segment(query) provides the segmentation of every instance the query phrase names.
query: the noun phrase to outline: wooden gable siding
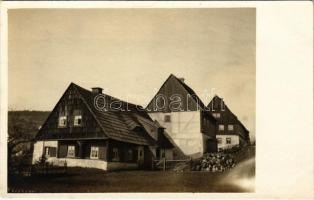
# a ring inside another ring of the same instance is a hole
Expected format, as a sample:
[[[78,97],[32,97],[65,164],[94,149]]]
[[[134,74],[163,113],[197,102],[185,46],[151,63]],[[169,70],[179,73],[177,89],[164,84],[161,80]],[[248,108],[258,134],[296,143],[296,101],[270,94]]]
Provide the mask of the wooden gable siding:
[[[216,96],[215,96],[209,104],[208,107],[209,111],[207,112],[211,114],[216,113],[220,113],[220,118],[216,118],[217,128],[217,135],[226,135],[231,134],[238,135],[245,141],[249,141],[249,132],[244,126],[238,119],[235,114],[234,115],[225,103],[220,97]],[[224,125],[224,131],[219,131],[218,128],[219,125]],[[228,125],[232,125],[234,126],[233,130],[228,130]]]
[[[106,136],[103,132],[90,111],[84,103],[80,95],[75,88],[70,85],[70,87],[66,91],[57,104],[40,130],[37,136],[37,139],[55,139],[78,138],[105,138]],[[74,126],[74,116],[78,111],[82,117],[81,126]],[[67,116],[67,122],[65,127],[59,127],[59,116]]]
[[[149,112],[170,112],[175,110],[170,110],[169,105],[172,102],[176,101],[179,96],[181,99],[181,106],[179,107],[181,111],[195,111],[200,109],[198,103],[203,103],[201,102],[197,102],[175,76],[171,75],[168,78],[151,101],[147,106],[146,109]],[[158,96],[162,96],[165,97],[165,104],[163,102],[162,98]],[[165,105],[165,106],[164,109],[158,109],[163,106],[161,105]],[[179,104],[175,104],[175,107],[178,107]]]

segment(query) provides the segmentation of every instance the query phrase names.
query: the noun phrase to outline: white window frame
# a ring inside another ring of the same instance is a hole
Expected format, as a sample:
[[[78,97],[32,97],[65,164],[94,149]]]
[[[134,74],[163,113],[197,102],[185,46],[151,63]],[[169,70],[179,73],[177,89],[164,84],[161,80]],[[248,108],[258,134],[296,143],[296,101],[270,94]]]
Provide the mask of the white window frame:
[[[227,137],[226,140],[226,144],[232,144],[232,142],[231,137]],[[229,143],[228,141],[229,139]]]
[[[233,124],[229,124],[228,126],[228,130],[231,131],[235,130],[234,129],[234,125]]]
[[[69,145],[67,149],[67,157],[75,157],[75,153],[76,149],[74,145]],[[73,151],[73,155],[69,153],[72,151]]]
[[[67,125],[67,116],[60,116],[59,119],[58,126],[61,127],[66,127]]]
[[[50,147],[45,147],[45,156],[50,157]]]
[[[74,126],[82,126],[82,115],[77,115],[75,116],[74,117]],[[80,125],[78,122],[80,119]]]
[[[90,154],[90,158],[93,159],[99,159],[99,147],[97,146],[91,146]]]
[[[225,129],[224,125],[225,124],[219,124],[219,131],[224,131],[224,127]]]

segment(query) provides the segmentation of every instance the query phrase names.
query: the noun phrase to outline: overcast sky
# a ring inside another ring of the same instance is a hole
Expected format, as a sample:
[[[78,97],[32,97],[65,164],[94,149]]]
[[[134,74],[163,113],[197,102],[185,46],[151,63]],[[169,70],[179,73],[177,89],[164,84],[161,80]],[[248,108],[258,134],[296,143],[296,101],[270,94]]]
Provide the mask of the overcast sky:
[[[184,77],[187,84],[194,89],[207,106],[213,94],[218,94],[251,132],[255,132],[255,27],[255,9],[212,9],[202,9],[99,9],[79,10],[43,9],[39,10],[29,9],[9,10],[9,109],[20,110],[51,110],[55,105],[69,84],[73,82],[87,89],[97,86],[104,88],[104,93],[141,105],[145,107],[166,79],[171,73],[179,77]]]

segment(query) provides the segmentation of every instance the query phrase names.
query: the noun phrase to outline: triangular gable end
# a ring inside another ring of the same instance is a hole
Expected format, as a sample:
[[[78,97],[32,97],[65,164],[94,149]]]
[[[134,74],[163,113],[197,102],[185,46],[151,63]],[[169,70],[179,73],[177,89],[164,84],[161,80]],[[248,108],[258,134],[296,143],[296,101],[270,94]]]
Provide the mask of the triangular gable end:
[[[201,106],[204,103],[200,102],[196,102],[198,101],[194,99],[196,94],[191,94],[180,81],[175,76],[171,74],[166,80],[161,87],[157,93],[150,102],[145,109],[149,112],[160,112],[183,111],[195,111],[200,110]],[[177,103],[173,103],[178,101],[180,97],[181,101],[181,104]],[[181,108],[179,109],[172,109],[174,108]]]
[[[36,140],[67,139],[72,139],[76,138],[82,139],[86,138],[90,139],[95,138],[93,139],[108,138],[104,131],[91,109],[77,89],[75,84],[71,83],[57,103],[41,128],[38,132],[36,136]],[[74,115],[82,115],[82,126],[74,126]],[[59,116],[66,116],[66,127],[59,127]]]

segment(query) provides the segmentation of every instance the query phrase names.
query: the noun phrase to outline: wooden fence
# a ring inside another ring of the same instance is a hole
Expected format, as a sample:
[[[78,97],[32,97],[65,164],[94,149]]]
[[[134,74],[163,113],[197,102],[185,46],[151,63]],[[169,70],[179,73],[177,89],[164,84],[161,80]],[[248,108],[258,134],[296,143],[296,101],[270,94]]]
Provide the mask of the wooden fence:
[[[164,158],[164,159],[157,160],[153,160],[152,163],[152,169],[155,170],[161,170],[165,171],[170,169],[174,169],[176,166],[184,164],[187,165],[188,163],[190,168],[191,166],[192,160],[191,158],[184,160],[168,160]]]
[[[15,172],[17,174],[24,176],[38,175],[55,174],[65,174],[67,171],[67,166],[66,162],[63,166],[56,166],[49,164],[45,163],[47,164],[39,165],[27,165],[19,167]]]

